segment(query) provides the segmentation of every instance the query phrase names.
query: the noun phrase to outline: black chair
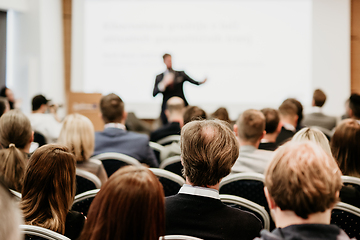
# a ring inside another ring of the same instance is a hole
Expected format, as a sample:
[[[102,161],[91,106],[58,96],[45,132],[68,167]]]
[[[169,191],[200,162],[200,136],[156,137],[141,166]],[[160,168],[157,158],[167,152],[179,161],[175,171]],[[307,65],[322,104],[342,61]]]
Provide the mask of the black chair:
[[[268,213],[263,206],[261,206],[255,203],[244,198],[242,198],[237,196],[222,194],[220,194],[220,198],[223,203],[229,206],[237,208],[246,211],[250,212],[257,216],[262,222],[263,228],[269,230],[270,230],[270,217]]]
[[[153,142],[150,141],[149,143],[150,149],[151,147],[157,159],[158,163],[162,162],[160,160],[160,158],[161,152],[163,151],[165,147],[157,143]]]
[[[28,225],[20,225],[19,227],[24,235],[26,240],[42,240],[44,239],[49,240],[70,240],[70,239],[58,233],[48,229],[36,226]]]
[[[183,235],[165,235],[163,239],[166,240],[204,240],[196,237],[195,237]]]
[[[124,166],[130,165],[134,165],[139,166],[142,164],[139,161],[134,158],[124,154],[112,152],[108,152],[110,153],[104,153],[94,156],[93,158],[101,160],[107,173],[108,177],[109,177],[120,168]]]
[[[83,213],[83,215],[87,216],[88,212],[89,209],[92,202],[96,195],[100,190],[101,189],[94,189],[96,190],[92,190],[76,195],[72,206],[72,210],[77,211]]]
[[[270,212],[264,192],[264,175],[257,173],[235,173],[237,174],[232,174],[222,179],[220,183],[219,190],[220,194],[225,194],[237,196],[241,197],[256,203],[265,208],[270,216]],[[275,228],[274,222],[270,218],[270,230]]]
[[[84,170],[78,169],[76,169],[76,194],[78,194],[91,190],[96,189],[100,189],[101,186],[101,182],[99,178],[95,175],[91,173]]]
[[[336,205],[332,211],[331,218],[331,224],[336,224],[339,228],[343,229],[346,234],[351,238],[353,238],[360,239],[360,209],[348,204],[341,202]]]
[[[159,168],[164,169],[171,172],[176,174],[182,177],[182,171],[183,167],[181,163],[181,157],[179,156],[175,156],[168,158],[163,161],[160,165]]]
[[[150,169],[159,179],[159,180],[163,186],[165,197],[173,195],[176,195],[179,191],[183,184],[185,184],[185,180],[181,177],[175,174],[165,170],[164,169],[150,168]]]
[[[360,178],[349,176],[341,176],[342,181],[344,185],[345,186],[349,186],[353,187],[359,191],[360,191]]]
[[[158,144],[165,146],[171,144],[173,142],[179,142],[180,140],[180,135],[172,135],[165,137],[157,141]]]

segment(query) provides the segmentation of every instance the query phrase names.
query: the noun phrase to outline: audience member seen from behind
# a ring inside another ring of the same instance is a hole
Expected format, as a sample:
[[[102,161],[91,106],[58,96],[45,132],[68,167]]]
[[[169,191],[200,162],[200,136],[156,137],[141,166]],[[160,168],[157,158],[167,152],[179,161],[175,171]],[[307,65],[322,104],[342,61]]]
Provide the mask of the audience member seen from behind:
[[[349,109],[348,111],[350,118],[358,120],[360,120],[360,95],[358,94],[352,94],[349,99]]]
[[[299,143],[289,142],[284,145],[277,150],[265,174],[265,186],[264,190],[272,216],[277,228],[270,233],[266,230],[261,231],[261,238],[270,240],[281,239],[349,239],[345,232],[335,225],[330,225],[331,213],[332,209],[339,200],[339,192],[342,186],[341,173],[333,158],[329,155],[317,144],[310,142],[303,142]]]
[[[75,157],[66,147],[59,145],[51,145],[45,145],[37,149],[30,158],[26,171],[23,186],[21,204],[24,216],[25,224],[43,227],[62,234],[71,239],[75,239],[79,236],[84,224],[85,219],[83,215],[77,212],[69,210],[71,208],[74,198],[76,189],[75,180]]]
[[[5,87],[1,88],[0,93],[0,97],[3,97],[7,99],[9,104],[10,109],[15,109],[20,107],[16,105],[19,105],[19,102],[15,100],[14,94],[12,90],[4,86]]]
[[[173,97],[168,100],[166,104],[167,108],[165,110],[165,114],[167,118],[168,122],[168,123],[151,133],[150,137],[150,141],[155,142],[168,136],[173,135],[180,135],[180,131],[182,126],[183,126],[183,116],[185,108],[185,104],[183,99],[179,97]]]
[[[232,168],[232,173],[247,172],[252,172],[259,173],[263,174],[265,170],[268,163],[272,157],[273,151],[261,150],[258,149],[261,140],[264,136],[266,134],[265,129],[265,116],[260,110],[250,109],[243,112],[238,119],[234,127],[234,131],[237,137],[240,144],[240,151],[239,156],[236,162]]]
[[[44,95],[36,95],[32,100],[32,112],[29,117],[33,130],[41,134],[45,137],[46,143],[55,143],[59,137],[62,125],[57,115],[55,110],[49,111],[52,113],[46,113],[50,109],[54,109],[54,107],[50,107],[48,104],[50,100],[46,99]]]
[[[10,106],[8,100],[4,97],[0,97],[0,117],[5,113],[9,111],[10,111]]]
[[[211,118],[216,119],[222,120],[229,123],[230,124],[231,124],[231,120],[230,120],[228,112],[226,108],[222,107],[221,107],[219,108],[215,111],[215,112],[211,114]]]
[[[331,116],[326,115],[322,112],[322,108],[325,103],[326,99],[326,95],[325,94],[322,90],[318,89],[316,89],[313,94],[312,105],[312,113],[305,115],[302,124],[306,126],[316,126],[324,128],[330,131],[336,126],[336,118]]]
[[[326,136],[319,130],[315,128],[310,128],[306,127],[297,132],[293,137],[291,141],[296,142],[303,142],[310,141],[315,143],[319,145],[325,152],[331,156],[332,156],[330,145],[328,140]]]
[[[265,108],[260,111],[264,114],[266,122],[265,123],[265,129],[266,133],[262,139],[261,140],[259,145],[259,149],[272,151],[276,150],[278,146],[276,142],[276,139],[279,134],[281,130],[282,125],[280,123],[280,119],[278,111],[275,109],[269,108]]]
[[[0,183],[0,220],[1,224],[0,229],[0,239],[13,240],[23,240],[24,237],[20,230],[19,225],[23,224],[21,213],[18,206],[17,202],[14,197],[8,189],[8,186],[1,178]]]
[[[124,103],[120,97],[112,93],[102,97],[100,104],[101,116],[105,124],[103,132],[95,132],[95,145],[94,156],[102,153],[113,152],[121,153],[132,157],[136,159],[140,162],[146,164],[150,167],[158,167],[158,162],[153,151],[149,145],[149,138],[145,135],[127,131],[124,124],[125,124],[127,113],[124,109]]]
[[[96,159],[90,159],[94,151],[94,127],[91,121],[86,117],[82,115],[76,113],[67,116],[64,121],[58,141],[58,143],[67,146],[70,150],[75,156],[76,162],[76,167],[79,169],[85,170],[94,174],[101,180],[102,184],[106,182],[107,178],[107,174],[101,161]]]
[[[182,186],[178,194],[166,198],[166,235],[187,235],[205,239],[228,239],[226,240],[252,239],[258,235],[262,227],[260,220],[250,213],[234,208],[227,206],[221,202],[219,195],[219,184],[222,179],[230,173],[231,169],[237,158],[239,153],[239,144],[234,134],[226,122],[218,120],[204,120],[200,121],[193,121],[183,126],[181,133],[181,155],[183,167],[183,173],[186,180],[186,184]]]
[[[296,125],[296,131],[298,131],[302,128],[304,127],[301,124],[301,123],[303,119],[303,107],[301,103],[299,102],[301,101],[299,101],[294,98],[289,98],[284,101],[285,102],[290,102],[294,104],[295,104],[295,105],[297,109],[297,113],[298,117]]]
[[[331,146],[332,153],[343,175],[345,175],[360,178],[360,149],[359,145],[360,141],[360,125],[358,121],[353,119],[345,119],[337,126],[334,134],[330,142]],[[346,184],[341,190],[340,195],[341,201],[351,204],[360,208],[360,192],[354,187],[350,184]]]
[[[0,121],[0,143],[2,148],[0,151],[0,172],[3,176],[9,187],[14,190],[20,192],[22,188],[22,183],[24,175],[27,162],[28,155],[31,143],[33,139],[33,134],[30,123],[27,117],[19,110],[12,110],[1,116]]]
[[[164,194],[162,185],[154,174],[148,169],[144,167],[128,166],[122,168],[113,174],[101,189],[94,199],[89,209],[88,218],[83,231],[79,240],[111,240],[115,239],[120,240],[158,240],[160,236],[164,236],[165,226]]]
[[[289,101],[285,101],[280,105],[279,110],[280,121],[282,126],[282,127],[280,132],[276,140],[276,145],[280,145],[290,140],[297,131],[296,129],[299,117],[297,113],[297,106],[293,103]]]

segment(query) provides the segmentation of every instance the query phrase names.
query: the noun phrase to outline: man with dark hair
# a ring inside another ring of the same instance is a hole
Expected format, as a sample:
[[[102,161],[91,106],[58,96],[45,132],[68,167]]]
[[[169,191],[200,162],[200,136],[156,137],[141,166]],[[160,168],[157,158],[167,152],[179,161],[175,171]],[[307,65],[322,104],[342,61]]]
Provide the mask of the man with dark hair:
[[[334,159],[329,155],[318,145],[312,142],[288,142],[283,146],[276,150],[273,158],[269,165],[265,174],[265,186],[264,190],[271,213],[277,228],[270,233],[266,229],[261,232],[261,239],[269,240],[286,239],[317,239],[315,240],[328,239],[348,240],[350,239],[345,232],[335,225],[330,225],[331,212],[336,203],[339,202],[339,192],[342,187],[341,172]]]
[[[357,119],[355,120],[360,120],[360,95],[355,93],[351,95],[349,99],[349,112],[350,118]]]
[[[10,106],[8,101],[7,98],[3,97],[0,97],[0,117],[5,113],[9,111],[10,110]]]
[[[109,152],[118,152],[132,157],[136,159],[140,162],[146,164],[150,167],[158,167],[158,163],[153,151],[149,145],[149,138],[145,135],[126,131],[125,124],[127,113],[124,109],[124,103],[120,97],[112,93],[102,97],[100,103],[100,107],[102,118],[105,124],[104,131],[95,133],[95,146],[94,155]]]
[[[305,115],[304,120],[303,118],[302,124],[306,126],[317,126],[331,131],[336,125],[336,118],[334,117],[329,116],[322,113],[322,108],[325,103],[326,99],[326,95],[325,94],[322,90],[318,89],[316,89],[313,94],[312,104],[313,110],[313,112],[309,114]]]
[[[50,100],[46,99],[46,97],[42,95],[35,95],[32,100],[32,113],[28,116],[31,123],[33,130],[37,133],[41,134],[45,139],[46,143],[56,143],[58,137],[59,137],[62,126],[61,122],[58,116],[56,111],[58,106],[54,105],[50,106],[49,105]],[[48,112],[49,110],[50,114]]]
[[[235,134],[238,138],[240,145],[240,151],[239,156],[236,162],[232,168],[232,172],[236,173],[239,172],[254,172],[263,174],[267,165],[270,160],[272,156],[273,151],[259,150],[258,148],[261,140],[265,134],[265,117],[263,113],[258,110],[250,109],[243,112],[238,119],[234,126],[234,130]]]
[[[290,101],[285,101],[280,105],[279,110],[280,120],[282,127],[280,132],[276,140],[276,144],[280,145],[287,141],[291,139],[296,132],[296,127],[298,123],[298,117],[299,119],[298,113],[298,109],[296,105]]]
[[[168,122],[165,114],[166,104],[167,100],[175,96],[179,97],[183,99],[186,107],[188,105],[183,90],[183,85],[186,80],[193,84],[198,85],[205,83],[207,79],[203,80],[202,82],[198,82],[189,77],[184,71],[176,71],[172,69],[172,60],[171,55],[167,53],[163,55],[163,59],[166,66],[165,72],[160,74],[156,76],[155,83],[153,91],[154,98],[160,92],[163,94],[163,98],[161,114],[161,119],[163,124],[166,124]]]
[[[261,110],[265,117],[266,122],[265,129],[266,133],[264,137],[262,138],[260,143],[259,145],[259,149],[267,150],[272,151],[276,150],[278,146],[276,143],[276,139],[279,134],[281,130],[281,127],[279,114],[277,110],[275,109],[270,108],[266,108]]]
[[[181,133],[181,152],[184,176],[186,179],[186,184],[182,187],[177,195],[167,197],[165,209],[166,215],[166,230],[165,235],[187,235],[197,237],[203,239],[225,239],[229,240],[242,239],[252,239],[258,235],[261,228],[261,222],[252,214],[227,206],[221,202],[219,195],[219,184],[222,178],[228,175],[239,154],[239,146],[236,138],[227,123],[219,120],[203,120],[201,121],[193,121],[183,126]]]

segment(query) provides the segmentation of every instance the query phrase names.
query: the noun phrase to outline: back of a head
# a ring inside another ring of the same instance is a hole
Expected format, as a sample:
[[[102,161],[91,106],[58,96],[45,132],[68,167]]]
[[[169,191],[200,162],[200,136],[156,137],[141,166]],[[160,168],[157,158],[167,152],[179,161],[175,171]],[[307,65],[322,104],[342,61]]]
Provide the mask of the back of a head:
[[[333,158],[324,152],[322,148],[314,143],[310,142],[288,142],[274,152],[274,156],[265,173],[265,185],[277,206],[283,211],[288,210],[292,211],[298,216],[306,220],[310,214],[323,212],[331,208],[339,201],[338,194],[342,186],[341,176],[341,172]]]
[[[64,234],[65,230],[65,224],[66,216],[72,204],[75,194],[76,187],[75,182],[75,158],[66,147],[60,145],[48,144],[37,149],[32,155],[29,161],[24,178],[22,194],[21,206],[24,214],[25,224],[34,225],[46,228]]]
[[[80,238],[82,240],[110,240],[114,239],[123,240],[158,240],[160,236],[163,236],[165,232],[165,212],[163,187],[155,175],[147,167],[126,166],[114,173],[102,187],[100,191],[93,200],[88,213],[88,218]]]
[[[352,113],[352,115],[351,117],[356,119],[360,119],[360,95],[358,94],[352,94],[349,99],[349,107]]]
[[[1,116],[0,121],[0,143],[2,147],[7,148],[10,144],[14,144],[17,148],[22,149],[28,144],[32,136],[32,130],[30,122],[28,118],[19,110],[11,110]]]
[[[107,95],[102,97],[100,103],[100,108],[102,115],[102,117],[105,123],[117,122],[121,122],[124,116],[124,103],[121,98],[117,95],[113,93]]]
[[[259,140],[263,133],[265,129],[265,117],[263,113],[261,111],[253,109],[250,109],[243,112],[238,119],[236,123],[238,128],[238,132],[237,130],[238,135],[241,140],[250,142],[255,143]]]
[[[185,111],[183,116],[184,120],[184,125],[188,123],[189,122],[196,120],[202,120],[207,119],[206,112],[202,109],[196,106],[188,106]]]
[[[214,120],[209,120],[193,121],[185,125],[184,126],[181,131],[181,154],[183,166],[183,174],[194,186],[212,186],[217,184],[221,179],[229,174],[239,154],[239,144],[228,123],[216,119]]]
[[[296,107],[296,113],[298,116],[298,125],[300,124],[303,118],[303,107],[301,103],[297,100],[294,98],[289,98],[285,100],[284,101],[283,103],[289,102],[293,103]]]
[[[66,117],[63,124],[58,141],[61,144],[66,145],[75,156],[77,162],[85,161],[89,159],[92,155],[94,151],[94,127],[91,121],[86,117],[80,114],[71,114]]]
[[[227,109],[223,107],[221,107],[217,109],[211,116],[212,118],[221,120],[225,121],[229,123],[231,123]]]
[[[293,103],[289,101],[284,101],[279,107],[279,112],[280,116],[286,117],[289,116],[293,116],[297,115],[297,106]]]
[[[358,177],[360,177],[360,149],[359,145],[360,139],[360,124],[356,120],[352,119],[345,119],[337,126],[333,135],[331,139],[331,148],[333,155],[339,166],[343,174]]]
[[[269,108],[265,108],[260,111],[264,114],[266,122],[265,125],[265,130],[267,134],[269,134],[273,133],[277,130],[280,120],[279,114],[277,110],[275,109]]]
[[[166,102],[167,110],[168,110],[170,115],[177,114],[182,115],[185,107],[185,104],[183,99],[179,97],[172,97]]]
[[[36,110],[40,109],[41,106],[45,104],[45,106],[48,102],[48,101],[45,96],[41,95],[37,95],[33,97],[32,102],[32,111],[36,111]]]
[[[324,104],[326,100],[326,96],[324,92],[322,90],[318,89],[316,89],[313,94],[313,97],[314,105],[318,107],[322,107]]]
[[[8,100],[4,97],[0,97],[0,117],[6,112],[10,110],[10,108]]]
[[[22,235],[20,230],[19,225],[23,224],[22,221],[22,217],[17,203],[4,183],[1,183],[0,186],[0,223],[1,221],[0,228],[0,239],[19,240],[23,239],[23,235]]]
[[[297,132],[293,137],[291,141],[296,142],[301,142],[310,141],[315,143],[319,145],[325,152],[331,156],[332,156],[329,141],[325,135],[319,130],[315,128],[312,128],[306,127]]]

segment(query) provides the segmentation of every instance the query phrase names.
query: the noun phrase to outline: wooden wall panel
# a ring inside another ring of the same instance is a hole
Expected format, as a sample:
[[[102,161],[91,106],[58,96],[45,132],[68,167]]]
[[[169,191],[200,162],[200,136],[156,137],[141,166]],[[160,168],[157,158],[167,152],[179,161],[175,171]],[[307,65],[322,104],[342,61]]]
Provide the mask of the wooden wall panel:
[[[360,95],[360,0],[351,0],[351,92],[354,93],[359,93]]]
[[[65,90],[67,105],[68,113],[70,108],[69,103],[69,96],[71,89],[71,41],[72,33],[71,35],[72,27],[72,0],[62,0],[63,18],[63,31],[64,53],[64,76]]]

